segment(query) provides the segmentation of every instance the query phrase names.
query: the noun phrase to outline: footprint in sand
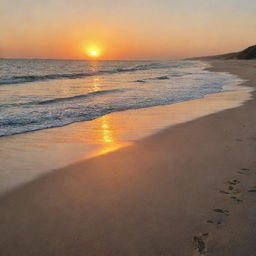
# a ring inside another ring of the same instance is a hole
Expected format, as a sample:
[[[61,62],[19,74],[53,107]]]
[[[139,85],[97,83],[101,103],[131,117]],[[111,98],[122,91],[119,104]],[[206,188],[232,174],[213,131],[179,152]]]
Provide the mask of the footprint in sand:
[[[210,224],[214,224],[218,226],[219,225],[223,224],[225,222],[225,218],[223,217],[221,217],[221,215],[224,216],[228,217],[230,214],[230,212],[228,210],[219,208],[213,209],[214,212],[222,214],[220,215],[216,217],[211,218],[206,221],[206,223]]]
[[[229,190],[233,190],[235,188],[233,186],[229,185],[228,188]]]
[[[223,194],[230,195],[230,198],[238,202],[239,203],[243,201],[239,197],[238,199],[238,195],[241,193],[238,189],[234,188],[240,183],[240,181],[236,179],[232,179],[234,180],[231,180],[226,183],[227,185],[226,189],[222,189],[218,191]]]
[[[246,168],[242,168],[236,173],[244,175],[249,175],[250,173],[250,169]]]
[[[205,222],[209,224],[214,224],[218,226],[219,225],[223,224],[225,222],[222,220],[216,220],[210,219]]]
[[[240,181],[236,179],[234,179],[227,182],[229,185],[236,185],[240,183]]]
[[[228,210],[224,209],[217,208],[212,210],[218,213],[225,214],[227,216],[231,215],[230,214],[230,212]]]
[[[231,195],[234,195],[230,197],[232,198],[233,197],[234,197],[235,194],[237,198],[237,195],[241,193],[240,191],[236,189],[232,186],[229,185],[228,188],[230,192]]]
[[[226,194],[230,194],[231,193],[224,190],[219,190],[220,193]]]
[[[197,256],[206,256],[208,251],[207,244],[207,239],[209,235],[209,233],[201,233],[197,235],[196,234],[193,238],[193,242],[195,243],[195,250],[196,250],[194,254],[192,255]]]
[[[239,197],[233,196],[229,197],[239,203],[243,201],[244,200],[237,198]]]

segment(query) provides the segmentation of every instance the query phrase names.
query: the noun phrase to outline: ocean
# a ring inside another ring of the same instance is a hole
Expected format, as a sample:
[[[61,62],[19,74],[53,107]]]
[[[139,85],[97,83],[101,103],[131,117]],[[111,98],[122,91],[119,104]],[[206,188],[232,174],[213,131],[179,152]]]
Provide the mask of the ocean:
[[[132,109],[147,108],[155,106],[166,105],[205,97],[209,95],[234,89],[231,85],[240,82],[239,78],[226,73],[217,73],[206,71],[208,64],[198,61],[96,61],[74,60],[51,60],[29,59],[0,59],[0,136],[8,136],[56,127],[66,126],[72,123],[92,120],[110,113]]]

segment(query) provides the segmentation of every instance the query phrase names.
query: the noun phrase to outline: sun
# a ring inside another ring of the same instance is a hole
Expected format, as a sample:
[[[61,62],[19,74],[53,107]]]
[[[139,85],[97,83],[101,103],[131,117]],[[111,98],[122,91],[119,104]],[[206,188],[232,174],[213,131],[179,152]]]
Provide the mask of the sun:
[[[101,50],[99,46],[95,45],[93,45],[85,47],[86,53],[89,57],[94,58],[98,58],[101,54]]]
[[[98,54],[96,50],[92,50],[90,53],[91,56],[96,57]]]

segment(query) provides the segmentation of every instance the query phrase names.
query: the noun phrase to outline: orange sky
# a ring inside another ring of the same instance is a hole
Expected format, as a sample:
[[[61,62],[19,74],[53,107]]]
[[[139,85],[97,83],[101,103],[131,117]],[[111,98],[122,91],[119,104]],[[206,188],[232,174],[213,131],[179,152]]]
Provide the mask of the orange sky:
[[[100,59],[168,59],[222,53],[239,50],[256,43],[256,1],[248,0],[181,0],[177,1],[171,0],[72,0],[0,0],[0,29],[1,33],[0,44],[0,57],[33,58],[49,58],[82,59],[87,58],[86,49],[92,45],[97,45],[101,51]]]

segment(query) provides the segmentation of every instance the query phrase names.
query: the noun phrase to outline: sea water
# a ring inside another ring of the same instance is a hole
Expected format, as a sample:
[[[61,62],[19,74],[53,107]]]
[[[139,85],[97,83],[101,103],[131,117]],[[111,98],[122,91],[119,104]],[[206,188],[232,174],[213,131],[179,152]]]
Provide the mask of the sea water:
[[[173,104],[179,102],[205,97],[212,94],[228,90],[225,85],[240,81],[237,77],[229,74],[209,72],[203,69],[208,65],[198,61],[76,61],[72,60],[0,59],[0,136],[7,136],[67,125],[75,122],[88,121],[114,112],[132,109],[145,108],[155,106]]]

